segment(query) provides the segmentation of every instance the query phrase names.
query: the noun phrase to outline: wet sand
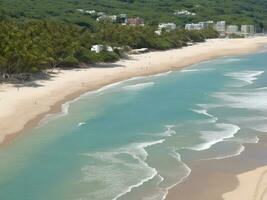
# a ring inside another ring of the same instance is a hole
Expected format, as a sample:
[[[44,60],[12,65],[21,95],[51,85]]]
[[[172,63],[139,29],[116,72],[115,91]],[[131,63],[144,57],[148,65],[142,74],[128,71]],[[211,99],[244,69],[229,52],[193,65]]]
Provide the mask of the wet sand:
[[[169,200],[242,200],[263,200],[267,199],[267,195],[263,194],[267,185],[265,185],[267,176],[263,173],[267,171],[267,155],[266,157],[267,149],[267,136],[261,136],[258,144],[245,144],[245,150],[241,155],[234,157],[224,159],[220,159],[196,161],[191,163],[187,163],[192,170],[190,176],[182,183],[171,189],[166,199]]]

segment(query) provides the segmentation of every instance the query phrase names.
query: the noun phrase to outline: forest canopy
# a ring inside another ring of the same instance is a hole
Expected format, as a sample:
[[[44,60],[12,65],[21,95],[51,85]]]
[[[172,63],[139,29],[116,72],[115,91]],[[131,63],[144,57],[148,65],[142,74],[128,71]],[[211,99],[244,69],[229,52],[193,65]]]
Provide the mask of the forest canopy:
[[[111,62],[117,60],[123,52],[114,50],[114,52],[104,51],[98,54],[91,51],[91,47],[95,44],[109,45],[114,47],[131,48],[147,48],[157,50],[163,50],[185,46],[189,42],[202,42],[207,38],[213,38],[218,36],[216,32],[212,29],[208,29],[200,31],[187,31],[183,29],[174,31],[169,33],[166,32],[159,36],[154,33],[154,29],[149,26],[142,27],[140,26],[122,26],[118,24],[104,23],[99,24],[94,31],[72,24],[52,21],[42,21],[38,20],[21,22],[6,20],[0,22],[0,74],[15,74],[29,72],[36,72],[57,67],[79,66],[80,63]]]
[[[238,25],[245,24],[253,24],[260,28],[267,27],[267,0],[227,0],[223,1],[215,0],[107,0],[56,0],[0,0],[0,75],[13,74],[30,73],[39,72],[48,69],[53,69],[57,67],[77,67],[83,64],[102,62],[112,62],[117,60],[124,55],[125,50],[140,48],[146,48],[154,50],[164,50],[174,48],[179,48],[185,46],[189,43],[202,42],[206,39],[218,37],[218,33],[211,28],[209,28],[199,31],[188,31],[183,29],[184,24],[187,23],[211,20],[225,20],[229,23]],[[116,15],[125,14],[129,17],[139,17],[145,19],[145,26],[124,26],[119,23],[96,22],[97,15],[92,15],[78,10],[91,10],[104,13],[108,15]],[[172,22],[176,24],[179,29],[169,32],[164,32],[160,35],[155,34],[158,24],[162,22]],[[91,52],[91,47],[96,44],[107,45],[118,48],[111,52],[105,50],[100,53]],[[196,15],[177,16],[173,13],[178,10],[185,10]]]
[[[146,24],[157,24],[160,22],[173,22],[182,27],[185,23],[212,20],[216,21],[221,20],[225,20],[229,23],[238,25],[245,24],[253,24],[267,27],[267,0],[183,0],[103,0],[37,0],[0,0],[0,17],[2,15],[10,17],[14,19],[54,19],[77,24],[82,24],[87,26],[91,26],[95,23],[95,19],[91,18],[90,16],[79,13],[76,9],[93,10],[100,12],[104,12],[111,15],[115,15],[125,13],[130,17],[134,16],[138,16],[145,19]],[[181,10],[184,9],[197,14],[194,16],[177,16],[173,14],[175,10]]]

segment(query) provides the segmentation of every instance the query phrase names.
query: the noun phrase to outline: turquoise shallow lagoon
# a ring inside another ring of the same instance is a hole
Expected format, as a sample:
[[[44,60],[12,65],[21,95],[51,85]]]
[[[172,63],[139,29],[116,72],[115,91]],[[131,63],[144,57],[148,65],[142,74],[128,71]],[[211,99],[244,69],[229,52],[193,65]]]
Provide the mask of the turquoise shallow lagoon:
[[[233,156],[238,156],[244,149],[243,143],[257,143],[259,135],[267,132],[267,71],[267,52],[261,52],[245,56],[223,58],[205,62],[189,67],[180,71],[170,72],[153,76],[135,78],[108,86],[96,91],[85,94],[73,101],[62,105],[62,112],[54,115],[49,115],[43,119],[39,126],[18,137],[11,145],[1,148],[0,153],[0,199],[15,200],[123,200],[136,200],[140,199],[149,200],[159,200],[164,199],[169,189],[186,179],[190,175],[191,169],[185,164],[193,160],[208,159],[221,159]]]

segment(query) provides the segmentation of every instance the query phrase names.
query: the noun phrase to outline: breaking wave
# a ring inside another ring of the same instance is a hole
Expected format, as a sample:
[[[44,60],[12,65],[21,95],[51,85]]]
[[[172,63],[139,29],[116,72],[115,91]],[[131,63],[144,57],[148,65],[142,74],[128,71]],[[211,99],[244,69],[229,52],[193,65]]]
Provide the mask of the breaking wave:
[[[240,72],[233,72],[225,74],[225,76],[231,77],[233,79],[244,82],[245,83],[239,86],[244,86],[249,85],[255,83],[253,82],[259,78],[257,77],[264,73],[264,71],[242,71]]]
[[[204,109],[199,109],[201,110],[196,109],[192,109],[193,112],[206,116],[210,118],[211,118],[211,122],[213,123],[217,122],[218,118],[208,113],[208,111]]]
[[[152,86],[156,83],[152,82],[148,82],[146,83],[140,83],[132,85],[124,86],[123,89],[130,90],[141,90],[148,87]]]
[[[86,198],[98,200],[99,199],[109,199],[116,200],[121,197],[130,192],[134,188],[138,187],[142,185],[146,182],[154,178],[158,173],[156,169],[149,166],[146,161],[148,154],[146,150],[147,147],[163,143],[166,140],[162,139],[157,141],[142,143],[132,144],[128,146],[120,148],[114,151],[104,152],[98,152],[90,154],[82,154],[94,159],[103,164],[100,166],[96,165],[92,165],[86,166],[82,168],[83,177],[82,182],[91,183],[96,182],[94,181],[101,182],[107,186],[103,191],[103,188],[94,192],[90,192]],[[128,157],[126,161],[124,157],[128,155],[132,158],[130,160]],[[134,175],[138,173],[138,176]]]
[[[222,92],[215,93],[211,96],[218,98],[218,99],[223,100],[223,106],[231,107],[234,108],[251,109],[258,110],[262,111],[267,110],[267,91],[252,91],[250,92],[240,92],[238,93]]]
[[[183,69],[179,71],[184,73],[185,72],[193,72],[206,71],[210,71],[215,69],[203,68],[205,69]]]
[[[240,127],[236,125],[232,124],[229,124],[219,123],[215,125],[217,129],[220,129],[217,131],[201,131],[200,134],[201,134],[200,138],[207,142],[188,148],[190,149],[198,151],[200,151],[208,149],[212,146],[219,142],[223,141],[226,139],[234,137],[234,136],[240,129]]]

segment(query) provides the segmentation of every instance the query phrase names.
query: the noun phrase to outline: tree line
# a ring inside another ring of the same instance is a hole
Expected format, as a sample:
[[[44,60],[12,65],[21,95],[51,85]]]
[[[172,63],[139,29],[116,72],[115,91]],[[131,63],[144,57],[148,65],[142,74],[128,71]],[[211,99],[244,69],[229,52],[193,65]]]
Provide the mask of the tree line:
[[[1,77],[6,74],[10,74],[33,73],[58,67],[76,67],[83,63],[110,62],[118,60],[122,54],[122,50],[116,50],[113,52],[104,51],[98,54],[91,51],[92,45],[97,44],[109,45],[115,47],[122,47],[122,49],[141,48],[147,48],[157,50],[163,50],[173,48],[179,48],[186,45],[189,42],[202,42],[207,38],[213,38],[218,36],[216,32],[211,29],[199,31],[193,31],[179,30],[168,33],[166,32],[159,36],[154,33],[155,28],[150,26],[141,27],[127,26],[122,26],[117,24],[101,23],[92,30],[72,24],[54,21],[32,20],[24,22],[9,20],[2,20],[0,23],[0,73]]]

